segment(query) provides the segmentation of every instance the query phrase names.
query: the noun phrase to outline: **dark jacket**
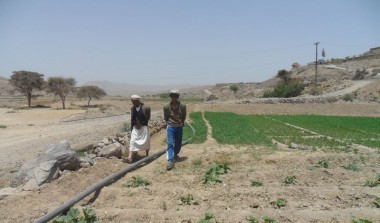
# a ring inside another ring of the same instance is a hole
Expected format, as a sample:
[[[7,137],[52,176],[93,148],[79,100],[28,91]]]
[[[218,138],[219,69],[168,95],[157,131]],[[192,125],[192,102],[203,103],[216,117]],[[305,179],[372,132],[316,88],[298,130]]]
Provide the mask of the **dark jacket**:
[[[141,124],[144,125],[148,125],[149,119],[150,121],[151,114],[151,110],[149,106],[145,106],[144,104],[141,104],[141,108],[140,111],[142,114],[142,118],[141,116],[139,117],[138,113],[134,112],[136,111],[135,106],[132,106],[131,109],[131,130],[133,127],[136,123],[136,118],[138,118]]]
[[[186,109],[186,105],[185,104],[178,101],[179,105],[180,103],[180,108],[179,110],[182,115],[182,123],[184,124],[186,117],[187,113]],[[164,106],[164,119],[167,123],[168,122],[171,111],[171,108],[170,103]]]

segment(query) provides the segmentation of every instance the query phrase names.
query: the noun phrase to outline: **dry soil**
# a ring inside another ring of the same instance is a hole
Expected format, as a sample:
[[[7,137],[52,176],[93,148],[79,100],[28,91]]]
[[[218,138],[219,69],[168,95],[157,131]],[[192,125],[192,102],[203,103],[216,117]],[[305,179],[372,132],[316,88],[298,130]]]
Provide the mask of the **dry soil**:
[[[75,206],[80,209],[86,206],[93,208],[102,222],[168,222],[199,222],[208,213],[213,214],[217,222],[249,222],[249,218],[254,217],[263,222],[266,217],[274,219],[278,222],[350,222],[358,217],[380,223],[380,210],[374,203],[375,199],[380,196],[380,187],[363,186],[367,180],[376,178],[380,171],[380,155],[378,150],[373,149],[351,153],[341,153],[319,150],[311,151],[293,150],[285,147],[267,148],[254,145],[246,146],[220,145],[211,136],[211,126],[207,140],[204,144],[189,144],[182,147],[181,158],[172,171],[165,171],[166,155],[127,174],[117,181],[103,188],[97,197],[91,201],[93,193]],[[119,112],[87,112],[79,109],[65,110],[46,108],[37,108],[22,110],[0,109],[0,124],[8,127],[0,129],[0,150],[2,194],[0,201],[0,223],[32,222],[55,209],[90,186],[109,175],[130,165],[125,163],[120,159],[97,158],[95,165],[63,176],[53,182],[43,185],[38,191],[22,191],[18,188],[9,188],[9,179],[18,169],[22,163],[34,157],[49,145],[65,139],[69,141],[75,149],[96,142],[121,130],[123,122],[128,120],[128,101],[112,105]],[[310,114],[371,116],[380,117],[380,104],[362,104],[342,103],[340,104],[304,104],[300,105],[288,104],[257,105],[219,104],[188,104],[189,111],[228,111],[246,114]],[[212,184],[202,184],[202,178],[211,165],[217,161],[229,163],[230,169],[222,178],[222,183]],[[161,131],[152,137],[151,147],[153,153],[165,148],[166,131]],[[150,186],[130,188],[124,185],[136,175],[150,181]],[[155,115],[160,118],[162,104],[151,104]],[[348,170],[343,167],[353,163],[357,164],[359,171]],[[286,205],[280,208],[275,205],[278,199],[286,199]],[[283,182],[285,178],[294,176],[295,183],[288,185]],[[253,180],[263,182],[261,187],[250,186]],[[328,168],[323,168],[318,163],[322,160],[329,162]]]

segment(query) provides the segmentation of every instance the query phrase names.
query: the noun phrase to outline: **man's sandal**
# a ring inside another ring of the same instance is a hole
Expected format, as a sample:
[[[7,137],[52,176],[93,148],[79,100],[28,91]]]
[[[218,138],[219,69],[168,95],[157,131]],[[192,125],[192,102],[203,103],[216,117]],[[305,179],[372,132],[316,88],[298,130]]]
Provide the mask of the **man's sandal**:
[[[128,158],[123,158],[123,162],[131,164],[133,163],[133,160],[127,157]]]

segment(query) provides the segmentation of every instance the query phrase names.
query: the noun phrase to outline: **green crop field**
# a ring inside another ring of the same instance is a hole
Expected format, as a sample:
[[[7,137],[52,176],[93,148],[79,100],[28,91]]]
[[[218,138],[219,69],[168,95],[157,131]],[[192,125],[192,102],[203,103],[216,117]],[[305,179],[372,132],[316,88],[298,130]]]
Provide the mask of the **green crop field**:
[[[270,145],[275,141],[289,145],[293,143],[312,147],[327,148],[342,150],[349,148],[354,144],[358,144],[374,148],[380,148],[380,118],[370,117],[355,117],[333,116],[311,115],[242,115],[226,112],[206,112],[205,117],[212,126],[212,135],[220,144],[247,144]]]

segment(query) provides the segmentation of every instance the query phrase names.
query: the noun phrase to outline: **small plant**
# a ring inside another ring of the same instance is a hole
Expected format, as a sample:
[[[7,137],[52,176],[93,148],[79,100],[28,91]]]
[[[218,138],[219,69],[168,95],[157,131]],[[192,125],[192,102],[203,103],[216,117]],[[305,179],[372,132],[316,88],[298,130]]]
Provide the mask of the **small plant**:
[[[274,208],[278,208],[285,207],[287,203],[287,201],[285,199],[281,198],[279,199],[278,199],[275,201],[270,202],[270,203]]]
[[[365,186],[372,187],[380,186],[380,179],[378,178],[379,179],[374,179],[366,180],[365,185]]]
[[[198,158],[192,161],[192,163],[193,167],[198,168],[202,166],[202,159],[200,158]]]
[[[288,184],[286,185],[293,184],[295,183],[295,176],[287,176],[283,181],[283,183]]]
[[[160,208],[163,210],[167,210],[167,205],[165,201],[160,204]]]
[[[354,172],[359,171],[359,166],[358,168],[357,164],[351,163],[346,166],[343,167],[347,170],[354,171],[356,171]]]
[[[188,194],[184,196],[182,196],[181,195],[180,200],[182,204],[189,205],[198,205],[199,203],[195,200],[193,195],[189,194]]]
[[[263,183],[261,181],[257,180],[251,180],[251,186],[255,187],[259,187],[263,185]]]
[[[133,176],[132,179],[127,182],[128,183],[123,184],[124,187],[135,187],[146,186],[150,185],[150,182],[149,181],[144,179],[139,176]]]
[[[263,218],[264,222],[262,223],[276,223],[278,222],[274,219],[270,217],[266,216]]]
[[[209,213],[206,213],[204,218],[197,222],[200,223],[218,223],[215,219],[214,215]]]
[[[352,223],[374,223],[372,221],[365,219],[356,219],[352,220]]]
[[[319,166],[324,168],[328,168],[329,166],[329,164],[327,160],[320,160],[318,163]]]
[[[100,221],[101,220],[97,219],[96,213],[93,209],[87,208],[82,209],[83,213],[83,216],[80,216],[80,212],[77,208],[71,207],[67,213],[66,215],[62,215],[57,218],[54,221],[53,219],[53,223],[100,223]]]
[[[220,183],[223,181],[220,179],[220,175],[226,174],[229,169],[230,171],[230,169],[227,163],[217,163],[208,169],[204,177],[203,182],[204,183],[210,183],[214,184],[216,183]]]
[[[260,223],[258,219],[252,216],[250,216],[247,220],[251,223]]]
[[[0,125],[0,128],[6,128],[8,126],[2,125]]]
[[[376,208],[380,208],[380,199],[378,196],[373,203],[374,204]]]

